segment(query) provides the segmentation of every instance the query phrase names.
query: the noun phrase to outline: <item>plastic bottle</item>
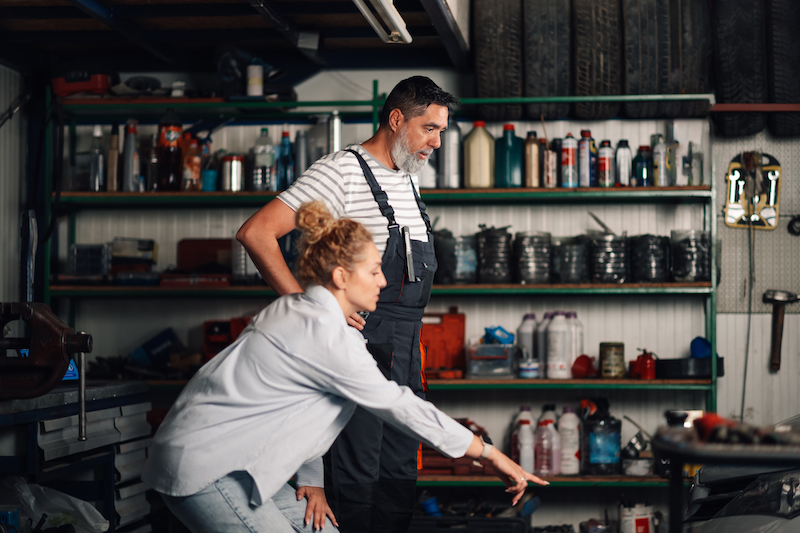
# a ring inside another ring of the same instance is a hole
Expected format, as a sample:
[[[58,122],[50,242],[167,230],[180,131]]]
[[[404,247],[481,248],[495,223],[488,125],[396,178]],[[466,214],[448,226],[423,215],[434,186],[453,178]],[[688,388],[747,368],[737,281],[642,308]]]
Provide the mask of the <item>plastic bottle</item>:
[[[578,158],[578,141],[569,132],[562,142],[561,155],[561,186],[569,188],[579,187]]]
[[[656,144],[652,147],[652,152],[653,164],[652,162],[653,175],[652,186],[666,186],[675,185],[668,171],[667,156],[667,146],[662,135],[658,133]]]
[[[159,165],[158,162],[158,151],[157,149],[158,135],[154,134],[152,137],[150,154],[147,166],[146,187],[148,191],[156,190],[157,185]]]
[[[271,142],[268,128],[261,128],[260,136],[256,140],[254,147],[254,163],[251,182],[252,191],[278,191],[277,184],[275,177],[275,149]]]
[[[525,314],[521,323],[517,330],[517,336],[518,344],[522,349],[522,360],[519,367],[519,378],[533,378],[538,377],[538,362],[537,360],[535,376],[534,374],[535,346],[534,338],[537,326],[536,316],[533,312]]]
[[[652,185],[652,160],[650,146],[643,145],[639,147],[636,157],[633,160],[633,165],[634,173],[631,179],[630,185],[633,187],[647,187]]]
[[[539,360],[540,374],[542,378],[548,377],[546,365],[547,363],[547,328],[552,319],[553,314],[547,311],[544,315],[543,320],[538,324],[535,335],[535,342],[534,357]]]
[[[103,146],[102,129],[100,125],[95,125],[93,131],[93,137],[90,152],[90,163],[89,190],[97,192],[106,191],[106,154]]]
[[[584,353],[584,329],[582,323],[578,320],[576,312],[569,312],[566,314],[567,322],[570,328],[571,351],[570,372],[572,364],[578,356]]]
[[[495,142],[491,135],[485,130],[485,121],[474,121],[472,130],[466,136],[464,140],[464,162],[465,188],[493,188],[495,184],[494,174],[495,170]]]
[[[187,151],[184,158],[183,179],[182,189],[185,191],[199,191],[202,189],[201,174],[201,158],[197,140],[193,138],[189,141]]]
[[[294,164],[290,136],[288,131],[283,131],[280,145],[278,149],[277,160],[277,178],[279,190],[284,190],[290,186],[294,181]]]
[[[304,130],[300,130],[296,133],[294,145],[294,176],[301,176],[310,165],[311,164],[310,159],[309,146],[307,132]]]
[[[621,421],[611,416],[609,412],[608,401],[604,398],[595,399],[596,411],[584,419],[581,449],[582,473],[589,475],[621,474]]]
[[[522,187],[522,168],[523,140],[515,135],[513,124],[504,124],[503,129],[503,136],[495,141],[495,184],[497,188],[515,188]]]
[[[629,186],[633,170],[632,159],[632,153],[627,140],[625,139],[621,139],[618,144],[615,160],[616,162],[616,175],[617,183],[622,186]]]
[[[556,404],[548,403],[543,405],[542,412],[537,420],[537,424],[545,420],[551,420],[555,425],[557,421],[557,415],[555,410]]]
[[[580,419],[575,412],[575,408],[570,406],[564,406],[558,425],[558,430],[560,438],[561,449],[560,458],[561,456],[560,473],[563,475],[576,475],[580,474],[580,441],[581,423]]]
[[[550,433],[552,442],[552,468],[551,475],[559,475],[561,472],[561,452],[562,448],[560,435],[556,427],[555,423],[552,422],[547,424],[547,428]]]
[[[530,188],[537,188],[542,186],[539,169],[540,165],[539,142],[535,131],[529,131],[524,143],[524,186]]]
[[[158,169],[155,191],[177,191],[181,190],[182,166],[182,152],[179,142],[181,138],[182,123],[173,110],[169,109],[167,113],[161,120],[159,124],[157,149]]]
[[[614,187],[616,184],[616,167],[614,159],[615,154],[614,150],[611,146],[610,140],[602,140],[598,152],[598,186],[603,187]]]
[[[551,422],[546,420],[539,422],[534,438],[535,439],[534,452],[534,474],[541,477],[546,477],[554,475],[553,468],[553,444],[552,433],[548,427]]]
[[[594,139],[591,136],[590,130],[581,130],[581,138],[578,142],[578,171],[580,187],[593,187],[597,186],[597,150]]]
[[[535,436],[532,425],[530,420],[522,419],[519,426],[518,441],[519,464],[525,471],[533,473],[536,465],[536,461]]]
[[[120,185],[118,177],[119,169],[119,123],[114,121],[111,128],[110,143],[107,160],[107,180],[107,191],[117,191],[120,189]]]
[[[129,120],[126,125],[124,142],[123,147],[123,170],[122,174],[123,180],[123,190],[131,192],[144,192],[145,189],[141,174],[139,155],[137,147],[137,131],[136,127],[137,123],[135,120]]]
[[[511,459],[518,463],[520,458],[519,449],[519,436],[520,422],[525,419],[529,424],[533,422],[533,417],[530,405],[521,405],[519,411],[513,420],[511,425],[511,429],[509,437],[509,441],[510,455]]]
[[[450,117],[448,121],[448,128],[441,134],[440,141],[440,145],[437,156],[438,169],[437,178],[437,187],[441,189],[456,189],[461,187],[462,171],[462,136],[461,131],[455,119]]]
[[[547,377],[550,379],[569,379],[571,378],[570,333],[565,314],[559,310],[554,315],[547,328]]]

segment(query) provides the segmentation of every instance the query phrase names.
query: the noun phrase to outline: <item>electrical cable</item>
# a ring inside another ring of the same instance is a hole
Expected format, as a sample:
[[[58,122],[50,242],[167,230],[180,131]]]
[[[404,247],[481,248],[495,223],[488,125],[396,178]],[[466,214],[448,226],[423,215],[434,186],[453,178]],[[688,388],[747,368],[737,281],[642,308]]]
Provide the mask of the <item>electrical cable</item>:
[[[740,414],[740,421],[744,423],[744,416],[746,389],[747,374],[751,331],[752,309],[752,300],[755,278],[754,251],[754,228],[752,221],[753,208],[751,194],[747,198],[748,211],[747,219],[748,223],[748,302],[747,327],[743,375],[742,394]],[[744,161],[744,153],[741,161]]]

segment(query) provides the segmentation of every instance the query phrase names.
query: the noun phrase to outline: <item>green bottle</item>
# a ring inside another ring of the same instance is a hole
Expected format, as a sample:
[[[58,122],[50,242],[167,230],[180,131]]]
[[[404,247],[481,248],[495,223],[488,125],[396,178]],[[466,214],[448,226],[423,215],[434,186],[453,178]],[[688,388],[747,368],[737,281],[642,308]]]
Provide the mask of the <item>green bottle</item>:
[[[514,124],[505,124],[503,127],[503,135],[495,141],[495,186],[498,188],[518,188],[522,187],[524,140],[514,134]]]

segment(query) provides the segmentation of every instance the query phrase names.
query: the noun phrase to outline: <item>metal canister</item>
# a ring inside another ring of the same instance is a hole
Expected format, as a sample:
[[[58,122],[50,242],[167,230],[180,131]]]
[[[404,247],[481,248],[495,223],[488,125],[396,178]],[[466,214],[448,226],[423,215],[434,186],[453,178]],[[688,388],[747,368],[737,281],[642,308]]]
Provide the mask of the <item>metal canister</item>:
[[[610,140],[602,140],[598,154],[598,185],[601,187],[614,187],[616,183],[615,174],[614,150],[611,146]]]
[[[558,179],[557,174],[558,170],[558,154],[551,150],[545,150],[543,154],[543,165],[544,187],[547,188],[556,188],[558,184]]]
[[[581,130],[581,138],[578,142],[578,171],[580,187],[593,187],[597,186],[597,150],[594,139],[591,136],[590,130]]]
[[[222,158],[221,173],[219,180],[220,186],[220,190],[225,191],[242,191],[244,188],[244,156],[238,155],[227,155]]]
[[[561,187],[567,187],[574,188],[579,186],[578,166],[577,162],[578,142],[569,132],[562,142],[561,155]]]
[[[456,189],[461,187],[462,165],[462,138],[461,131],[455,119],[450,117],[447,128],[441,135],[441,144],[437,155],[438,163],[437,186],[441,189]]]
[[[608,378],[617,379],[624,378],[625,374],[624,343],[616,342],[604,342],[599,345],[601,376],[603,378]]]

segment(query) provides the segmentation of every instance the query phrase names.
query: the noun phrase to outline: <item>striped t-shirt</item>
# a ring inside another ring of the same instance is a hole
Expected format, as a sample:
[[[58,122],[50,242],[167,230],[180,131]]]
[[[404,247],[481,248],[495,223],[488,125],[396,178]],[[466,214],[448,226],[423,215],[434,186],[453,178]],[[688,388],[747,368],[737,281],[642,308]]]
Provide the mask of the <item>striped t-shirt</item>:
[[[379,253],[383,256],[388,238],[388,221],[381,213],[355,154],[345,151],[338,151],[321,158],[305,171],[300,178],[277,197],[295,211],[304,203],[314,200],[323,200],[334,217],[352,219],[364,225],[372,234]],[[409,226],[412,239],[427,242],[428,238],[425,225],[417,204],[412,186],[417,187],[417,177],[400,170],[390,169],[378,161],[359,145],[352,145],[347,148],[357,151],[365,160],[372,171],[376,180],[388,197],[388,203],[393,208],[396,222],[400,227]]]

